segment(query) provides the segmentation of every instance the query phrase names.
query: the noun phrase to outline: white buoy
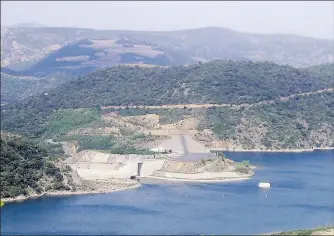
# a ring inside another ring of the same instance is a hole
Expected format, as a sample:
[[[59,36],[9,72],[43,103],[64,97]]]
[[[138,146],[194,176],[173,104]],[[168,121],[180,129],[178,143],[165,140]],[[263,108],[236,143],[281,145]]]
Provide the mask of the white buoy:
[[[261,188],[270,188],[270,183],[264,183],[262,182],[258,184],[258,187]]]

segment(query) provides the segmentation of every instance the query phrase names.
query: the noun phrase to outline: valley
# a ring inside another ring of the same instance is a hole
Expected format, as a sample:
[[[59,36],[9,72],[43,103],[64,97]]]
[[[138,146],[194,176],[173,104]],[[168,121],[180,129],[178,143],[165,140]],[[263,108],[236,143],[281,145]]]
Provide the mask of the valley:
[[[34,234],[108,233],[115,234],[180,234],[220,233],[223,224],[226,233],[238,234],[274,232],[278,227],[288,231],[271,235],[330,234],[333,229],[294,231],[289,229],[332,223],[330,208],[333,190],[328,180],[331,176],[334,145],[334,63],[333,40],[286,34],[248,33],[220,27],[208,27],[167,31],[109,30],[67,27],[28,26],[24,24],[13,27],[1,26],[1,153],[0,160],[1,200],[8,203],[3,208],[6,215],[4,232],[21,233],[21,229]],[[309,221],[303,221],[300,216],[310,212]],[[45,225],[45,229],[36,228],[36,224]],[[22,214],[16,214],[21,203]],[[265,184],[270,188],[262,188],[260,183]],[[64,226],[64,231],[59,230],[59,225]]]
[[[46,139],[56,136],[65,140],[77,139],[88,147],[101,147],[108,150],[113,146],[116,151],[137,148],[125,152],[146,152],[141,148],[146,148],[145,144],[137,145],[137,141],[152,142],[173,134],[188,134],[194,139],[209,147],[230,150],[258,150],[267,151],[312,150],[316,148],[333,148],[333,103],[334,72],[330,73],[331,63],[323,66],[328,69],[329,73],[321,74],[306,70],[297,69],[287,66],[281,66],[270,63],[251,62],[215,61],[186,67],[159,68],[125,67],[118,66],[94,72],[58,86],[44,94],[30,97],[19,102],[3,106],[1,113],[3,117],[1,123],[4,130]]]

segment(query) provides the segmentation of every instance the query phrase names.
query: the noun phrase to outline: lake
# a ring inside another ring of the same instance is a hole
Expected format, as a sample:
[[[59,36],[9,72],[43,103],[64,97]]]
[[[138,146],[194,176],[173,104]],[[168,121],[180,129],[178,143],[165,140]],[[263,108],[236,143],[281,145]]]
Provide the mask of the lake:
[[[107,194],[60,197],[48,197],[17,203],[8,203],[1,210],[1,234],[140,234],[255,234],[323,226],[334,223],[334,150],[299,153],[224,153],[229,157],[236,161],[248,160],[252,163],[260,166],[255,172],[255,176],[249,180],[238,182],[208,184],[204,183],[155,182],[149,181],[142,182],[141,188]],[[272,187],[268,189],[261,189],[257,186],[259,182],[270,182]]]

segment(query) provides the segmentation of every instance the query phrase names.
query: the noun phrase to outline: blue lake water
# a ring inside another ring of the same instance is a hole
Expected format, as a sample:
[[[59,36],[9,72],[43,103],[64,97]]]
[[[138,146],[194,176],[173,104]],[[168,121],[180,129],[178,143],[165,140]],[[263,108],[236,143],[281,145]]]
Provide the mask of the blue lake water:
[[[253,163],[261,166],[251,180],[239,182],[206,184],[202,183],[144,182],[141,188],[107,194],[44,198],[19,203],[7,204],[1,209],[1,234],[135,234],[255,234],[321,226],[334,224],[334,151],[316,151],[307,153],[225,153],[232,159],[237,161],[248,160]],[[271,189],[258,189],[258,182],[271,182]]]

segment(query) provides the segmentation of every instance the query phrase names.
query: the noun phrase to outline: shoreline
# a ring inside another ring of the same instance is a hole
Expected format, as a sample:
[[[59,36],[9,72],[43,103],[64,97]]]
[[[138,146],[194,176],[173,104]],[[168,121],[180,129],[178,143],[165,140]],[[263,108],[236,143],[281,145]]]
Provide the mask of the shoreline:
[[[232,178],[216,179],[191,179],[173,178],[162,177],[154,176],[145,177],[147,176],[143,177],[139,177],[139,179],[147,179],[164,180],[168,181],[185,182],[193,182],[208,183],[227,182],[231,182],[248,180],[251,179],[252,176],[236,178]]]
[[[327,147],[325,148],[304,149],[279,149],[269,150],[251,149],[230,149],[218,148],[210,149],[211,151],[232,152],[268,152],[287,153],[297,153],[308,152],[319,151],[334,150],[334,147]]]
[[[313,228],[299,229],[297,230],[281,231],[278,232],[264,233],[258,235],[272,235],[270,236],[279,235],[303,235],[299,233],[303,233],[309,235],[307,232],[310,233],[307,231],[311,231],[311,233],[310,235],[334,235],[331,233],[334,233],[334,225],[331,225],[327,226]],[[300,234],[295,234],[298,233]]]
[[[110,190],[96,190],[88,191],[90,190],[85,191],[69,192],[64,191],[54,192],[47,192],[40,194],[28,196],[19,196],[15,198],[8,198],[0,199],[4,202],[7,203],[16,202],[20,202],[33,199],[37,199],[45,196],[48,197],[60,197],[71,196],[80,195],[99,194],[103,194],[110,193],[127,190],[132,189],[138,188],[142,185],[139,183],[134,184],[134,185],[122,188]]]
[[[2,201],[6,203],[21,202],[28,200],[37,199],[43,197],[60,197],[80,195],[99,194],[103,194],[110,193],[127,190],[138,188],[142,186],[139,182],[135,184],[134,185],[122,188],[110,190],[96,190],[88,191],[90,190],[85,191],[67,192],[66,191],[52,192],[47,192],[40,194],[33,195],[27,196],[21,196],[23,195],[13,198],[7,198],[1,199]],[[191,182],[196,183],[194,182],[203,183],[211,183],[226,182],[230,182],[243,181],[251,179],[252,176],[243,177],[235,178],[210,179],[190,179],[176,178],[172,178],[153,176],[148,176],[143,177],[140,177],[137,179],[142,180],[146,180],[144,179],[151,180],[162,180],[178,182]]]

